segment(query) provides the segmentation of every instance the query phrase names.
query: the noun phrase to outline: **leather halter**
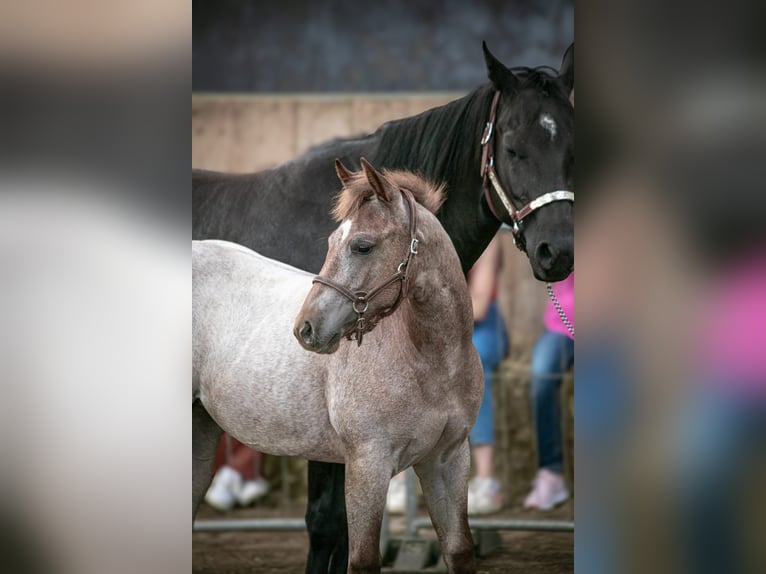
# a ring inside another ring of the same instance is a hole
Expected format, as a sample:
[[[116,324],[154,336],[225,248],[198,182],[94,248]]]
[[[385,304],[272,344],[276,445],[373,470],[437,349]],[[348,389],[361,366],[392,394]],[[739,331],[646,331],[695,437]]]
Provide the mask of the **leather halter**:
[[[494,150],[490,148],[494,138],[494,127],[500,92],[496,90],[491,104],[489,120],[486,125],[481,140],[482,151],[481,160],[481,174],[484,193],[487,203],[496,219],[502,222],[503,220],[499,215],[492,201],[490,186],[494,189],[511,219],[511,227],[514,243],[521,251],[525,251],[525,243],[521,225],[523,220],[534,211],[548,204],[558,201],[574,201],[574,193],[567,190],[558,190],[546,193],[536,198],[517,210],[511,201],[500,183],[494,168]]]
[[[356,340],[359,347],[362,343],[363,335],[371,331],[381,319],[390,315],[396,310],[406,296],[409,276],[409,267],[413,256],[417,254],[419,241],[416,237],[417,227],[417,219],[416,202],[411,192],[403,187],[399,189],[407,200],[410,216],[409,228],[410,238],[409,250],[404,259],[399,265],[395,273],[376,287],[369,290],[352,291],[344,286],[328,278],[316,275],[312,283],[319,283],[331,287],[352,302],[353,311],[357,313],[357,320],[354,327],[342,335],[349,340]],[[385,289],[398,282],[399,284],[399,294],[392,305],[375,313],[370,317],[365,317],[370,302]]]

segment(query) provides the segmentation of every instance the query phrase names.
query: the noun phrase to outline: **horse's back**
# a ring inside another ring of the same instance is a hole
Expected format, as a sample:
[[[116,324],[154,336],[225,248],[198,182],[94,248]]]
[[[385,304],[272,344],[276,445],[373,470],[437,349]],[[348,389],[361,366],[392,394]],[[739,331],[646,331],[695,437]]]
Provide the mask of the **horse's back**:
[[[193,309],[192,318],[195,372],[204,363],[225,361],[260,341],[262,345],[274,346],[276,352],[288,353],[301,349],[292,336],[292,322],[310,288],[312,275],[261,255],[239,244],[218,240],[192,241]]]
[[[273,308],[273,304],[282,304],[295,309],[296,314],[311,284],[312,275],[306,272],[262,255],[246,247],[233,242],[218,240],[192,241],[193,309],[196,312],[213,305],[241,316],[266,311]]]

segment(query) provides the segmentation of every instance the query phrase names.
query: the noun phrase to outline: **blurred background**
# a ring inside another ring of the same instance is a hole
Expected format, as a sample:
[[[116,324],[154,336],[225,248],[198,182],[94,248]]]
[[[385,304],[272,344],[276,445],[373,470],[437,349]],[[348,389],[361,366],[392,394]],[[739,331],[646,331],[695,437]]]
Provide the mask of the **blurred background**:
[[[234,122],[231,103],[249,89],[268,90],[243,100],[288,97],[287,132],[298,132],[297,93],[333,98],[322,79],[332,73],[353,98],[395,93],[405,103],[391,116],[411,113],[412,90],[461,93],[484,80],[479,41],[484,38],[505,64],[558,64],[576,13],[578,52],[577,386],[577,515],[575,571],[590,574],[618,572],[764,572],[764,358],[763,265],[766,70],[761,5],[749,2],[628,2],[580,1],[576,4],[481,2],[422,11],[437,22],[460,12],[446,35],[422,16],[409,35],[412,43],[439,36],[442,50],[427,48],[429,64],[440,59],[475,76],[452,84],[451,68],[406,75],[407,85],[389,85],[391,74],[379,69],[375,85],[349,73],[347,62],[303,70],[302,85],[263,85],[266,68],[238,38],[258,44],[258,36],[238,27],[237,3],[138,0],[134,2],[50,1],[4,4],[0,25],[0,130],[2,280],[0,284],[2,415],[1,571],[15,572],[188,572],[192,559],[189,525],[189,417],[185,405],[189,342],[188,203],[189,137],[199,127],[221,141],[209,146],[210,162],[194,155],[193,165],[242,172],[279,162],[310,144],[273,142],[279,153],[241,154],[230,133],[250,119]],[[257,51],[278,69],[300,59],[315,62],[328,42],[345,40],[346,34],[302,44],[284,23],[259,29],[270,41]],[[367,10],[374,10],[380,24],[392,13],[359,2],[308,20],[345,22],[344,30],[398,31],[403,24],[365,25]],[[205,64],[196,50],[205,44],[231,46],[247,65]],[[208,102],[223,118],[217,123],[188,125],[189,108]],[[393,50],[408,38],[353,54],[359,59]],[[278,21],[295,4],[280,2],[273,19],[251,17],[250,24]],[[375,127],[347,120],[339,134]],[[398,64],[424,66],[412,49]],[[266,2],[241,3],[257,14]],[[208,145],[194,135],[193,155]],[[321,117],[313,106],[300,123]],[[512,329],[516,311],[505,308]]]
[[[481,57],[481,40],[500,51],[501,60],[513,56],[512,64],[559,66],[564,51],[574,39],[574,4],[567,0],[515,0],[511,2],[480,0],[468,3],[457,0],[365,2],[350,0],[332,0],[320,3],[289,0],[278,2],[253,2],[193,0],[193,91],[274,93],[309,92],[435,92],[472,89],[486,80]]]

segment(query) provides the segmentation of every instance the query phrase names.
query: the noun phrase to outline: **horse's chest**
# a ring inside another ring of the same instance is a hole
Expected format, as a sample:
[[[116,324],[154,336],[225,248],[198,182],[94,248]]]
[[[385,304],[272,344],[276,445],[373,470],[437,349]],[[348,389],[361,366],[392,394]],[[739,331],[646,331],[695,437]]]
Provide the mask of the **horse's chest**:
[[[433,379],[424,384],[421,377],[409,372],[397,373],[395,367],[369,376],[350,378],[338,378],[329,382],[327,397],[329,414],[331,423],[344,442],[355,442],[369,440],[390,440],[395,447],[408,443],[417,449],[427,449],[444,431],[446,423],[452,413],[450,406],[453,400],[449,393],[434,392],[437,388]]]

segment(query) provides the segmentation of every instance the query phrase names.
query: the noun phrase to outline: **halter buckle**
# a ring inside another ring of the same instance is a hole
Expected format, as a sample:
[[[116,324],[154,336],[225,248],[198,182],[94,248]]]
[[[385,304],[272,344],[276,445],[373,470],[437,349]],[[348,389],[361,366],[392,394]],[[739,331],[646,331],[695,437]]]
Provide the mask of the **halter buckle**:
[[[481,143],[482,146],[487,144],[491,138],[493,130],[493,122],[488,121],[486,124],[485,128],[485,132],[483,137],[480,143]]]
[[[414,255],[418,254],[417,245],[419,244],[419,240],[415,238],[412,238],[410,245],[410,253]]]

